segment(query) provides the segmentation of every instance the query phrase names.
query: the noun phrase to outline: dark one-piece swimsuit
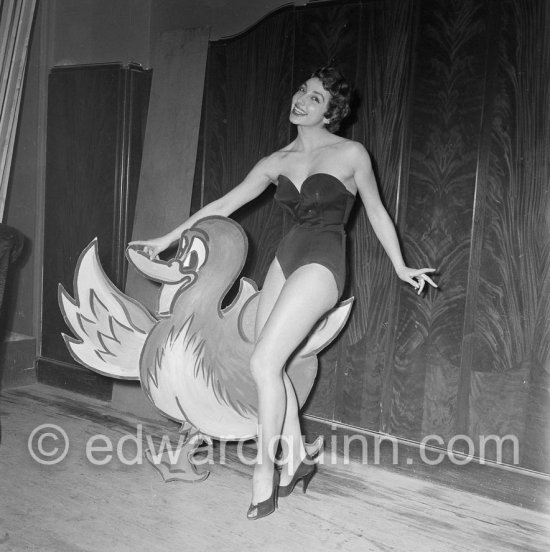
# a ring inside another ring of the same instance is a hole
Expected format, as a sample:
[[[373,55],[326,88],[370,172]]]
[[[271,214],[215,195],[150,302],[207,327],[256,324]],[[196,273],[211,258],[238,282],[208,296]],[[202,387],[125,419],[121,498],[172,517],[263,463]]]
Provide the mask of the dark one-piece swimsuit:
[[[335,279],[339,298],[342,294],[346,278],[346,234],[344,229],[356,196],[350,192],[338,178],[326,173],[316,173],[307,177],[299,191],[288,177],[280,175],[278,179],[278,186],[275,196],[276,201],[290,212],[294,220],[295,224],[282,240],[276,252],[276,256],[286,279],[299,267],[312,263],[318,263],[331,271]]]

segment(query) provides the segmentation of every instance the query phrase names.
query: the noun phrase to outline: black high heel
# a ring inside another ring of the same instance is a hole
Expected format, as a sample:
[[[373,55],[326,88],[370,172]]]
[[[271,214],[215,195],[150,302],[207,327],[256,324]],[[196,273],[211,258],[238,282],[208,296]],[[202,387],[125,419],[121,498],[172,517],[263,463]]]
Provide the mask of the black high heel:
[[[306,493],[307,488],[316,471],[316,464],[310,456],[306,454],[304,460],[300,463],[289,484],[285,486],[279,486],[278,491],[278,497],[287,497],[293,492],[294,488],[299,481],[302,480],[302,489],[303,493]]]
[[[274,470],[273,479],[273,485],[272,492],[269,498],[256,504],[251,503],[247,512],[247,518],[250,520],[256,520],[269,515],[274,512],[277,507],[277,501],[279,486],[279,481],[280,475],[278,470]]]

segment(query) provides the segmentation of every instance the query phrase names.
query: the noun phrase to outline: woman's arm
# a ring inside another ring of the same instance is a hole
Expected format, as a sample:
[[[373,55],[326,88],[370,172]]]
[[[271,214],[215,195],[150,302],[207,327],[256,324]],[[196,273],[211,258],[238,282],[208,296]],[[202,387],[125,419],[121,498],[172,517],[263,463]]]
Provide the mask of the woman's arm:
[[[148,257],[153,258],[179,240],[181,234],[199,220],[205,217],[215,215],[228,216],[262,193],[273,180],[272,173],[273,160],[269,157],[259,161],[240,184],[221,197],[206,205],[174,229],[163,236],[149,240],[132,241],[129,245],[141,246]]]
[[[436,270],[431,268],[413,269],[406,266],[403,258],[394,224],[381,201],[370,158],[365,148],[360,143],[354,143],[353,158],[353,165],[355,169],[354,176],[358,191],[365,207],[367,215],[375,233],[390,259],[399,278],[411,284],[420,294],[426,282],[435,287],[438,287],[426,274]]]

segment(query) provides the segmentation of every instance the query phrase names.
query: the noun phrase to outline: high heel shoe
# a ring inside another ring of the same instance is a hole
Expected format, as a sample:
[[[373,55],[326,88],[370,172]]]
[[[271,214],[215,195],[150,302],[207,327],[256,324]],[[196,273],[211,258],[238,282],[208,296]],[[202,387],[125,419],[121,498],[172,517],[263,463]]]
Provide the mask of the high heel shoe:
[[[255,520],[267,516],[274,512],[277,507],[277,501],[279,486],[279,479],[280,475],[278,470],[274,470],[272,492],[269,498],[256,504],[251,503],[247,512],[247,518],[250,520]]]
[[[278,497],[287,497],[293,492],[294,488],[299,481],[302,480],[302,487],[303,493],[305,493],[309,484],[315,473],[316,469],[316,464],[310,456],[306,454],[304,460],[300,463],[289,484],[284,486],[279,486],[278,491]]]

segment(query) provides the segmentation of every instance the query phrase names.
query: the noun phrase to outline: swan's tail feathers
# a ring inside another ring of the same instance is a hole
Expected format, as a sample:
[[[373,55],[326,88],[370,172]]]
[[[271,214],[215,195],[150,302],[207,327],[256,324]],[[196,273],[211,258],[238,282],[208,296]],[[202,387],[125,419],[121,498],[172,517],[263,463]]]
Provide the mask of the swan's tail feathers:
[[[329,312],[319,321],[310,334],[303,347],[299,350],[298,354],[303,357],[307,357],[315,355],[330,344],[338,335],[346,323],[350,314],[354,299],[355,298],[351,297],[341,303]]]
[[[144,343],[156,320],[142,305],[117,289],[107,277],[100,264],[96,237],[81,254],[76,266],[73,286],[74,300],[59,283],[58,298],[60,308],[66,323],[76,337],[62,334],[69,351],[75,360],[94,371],[107,376],[122,379],[139,379],[139,360]]]

